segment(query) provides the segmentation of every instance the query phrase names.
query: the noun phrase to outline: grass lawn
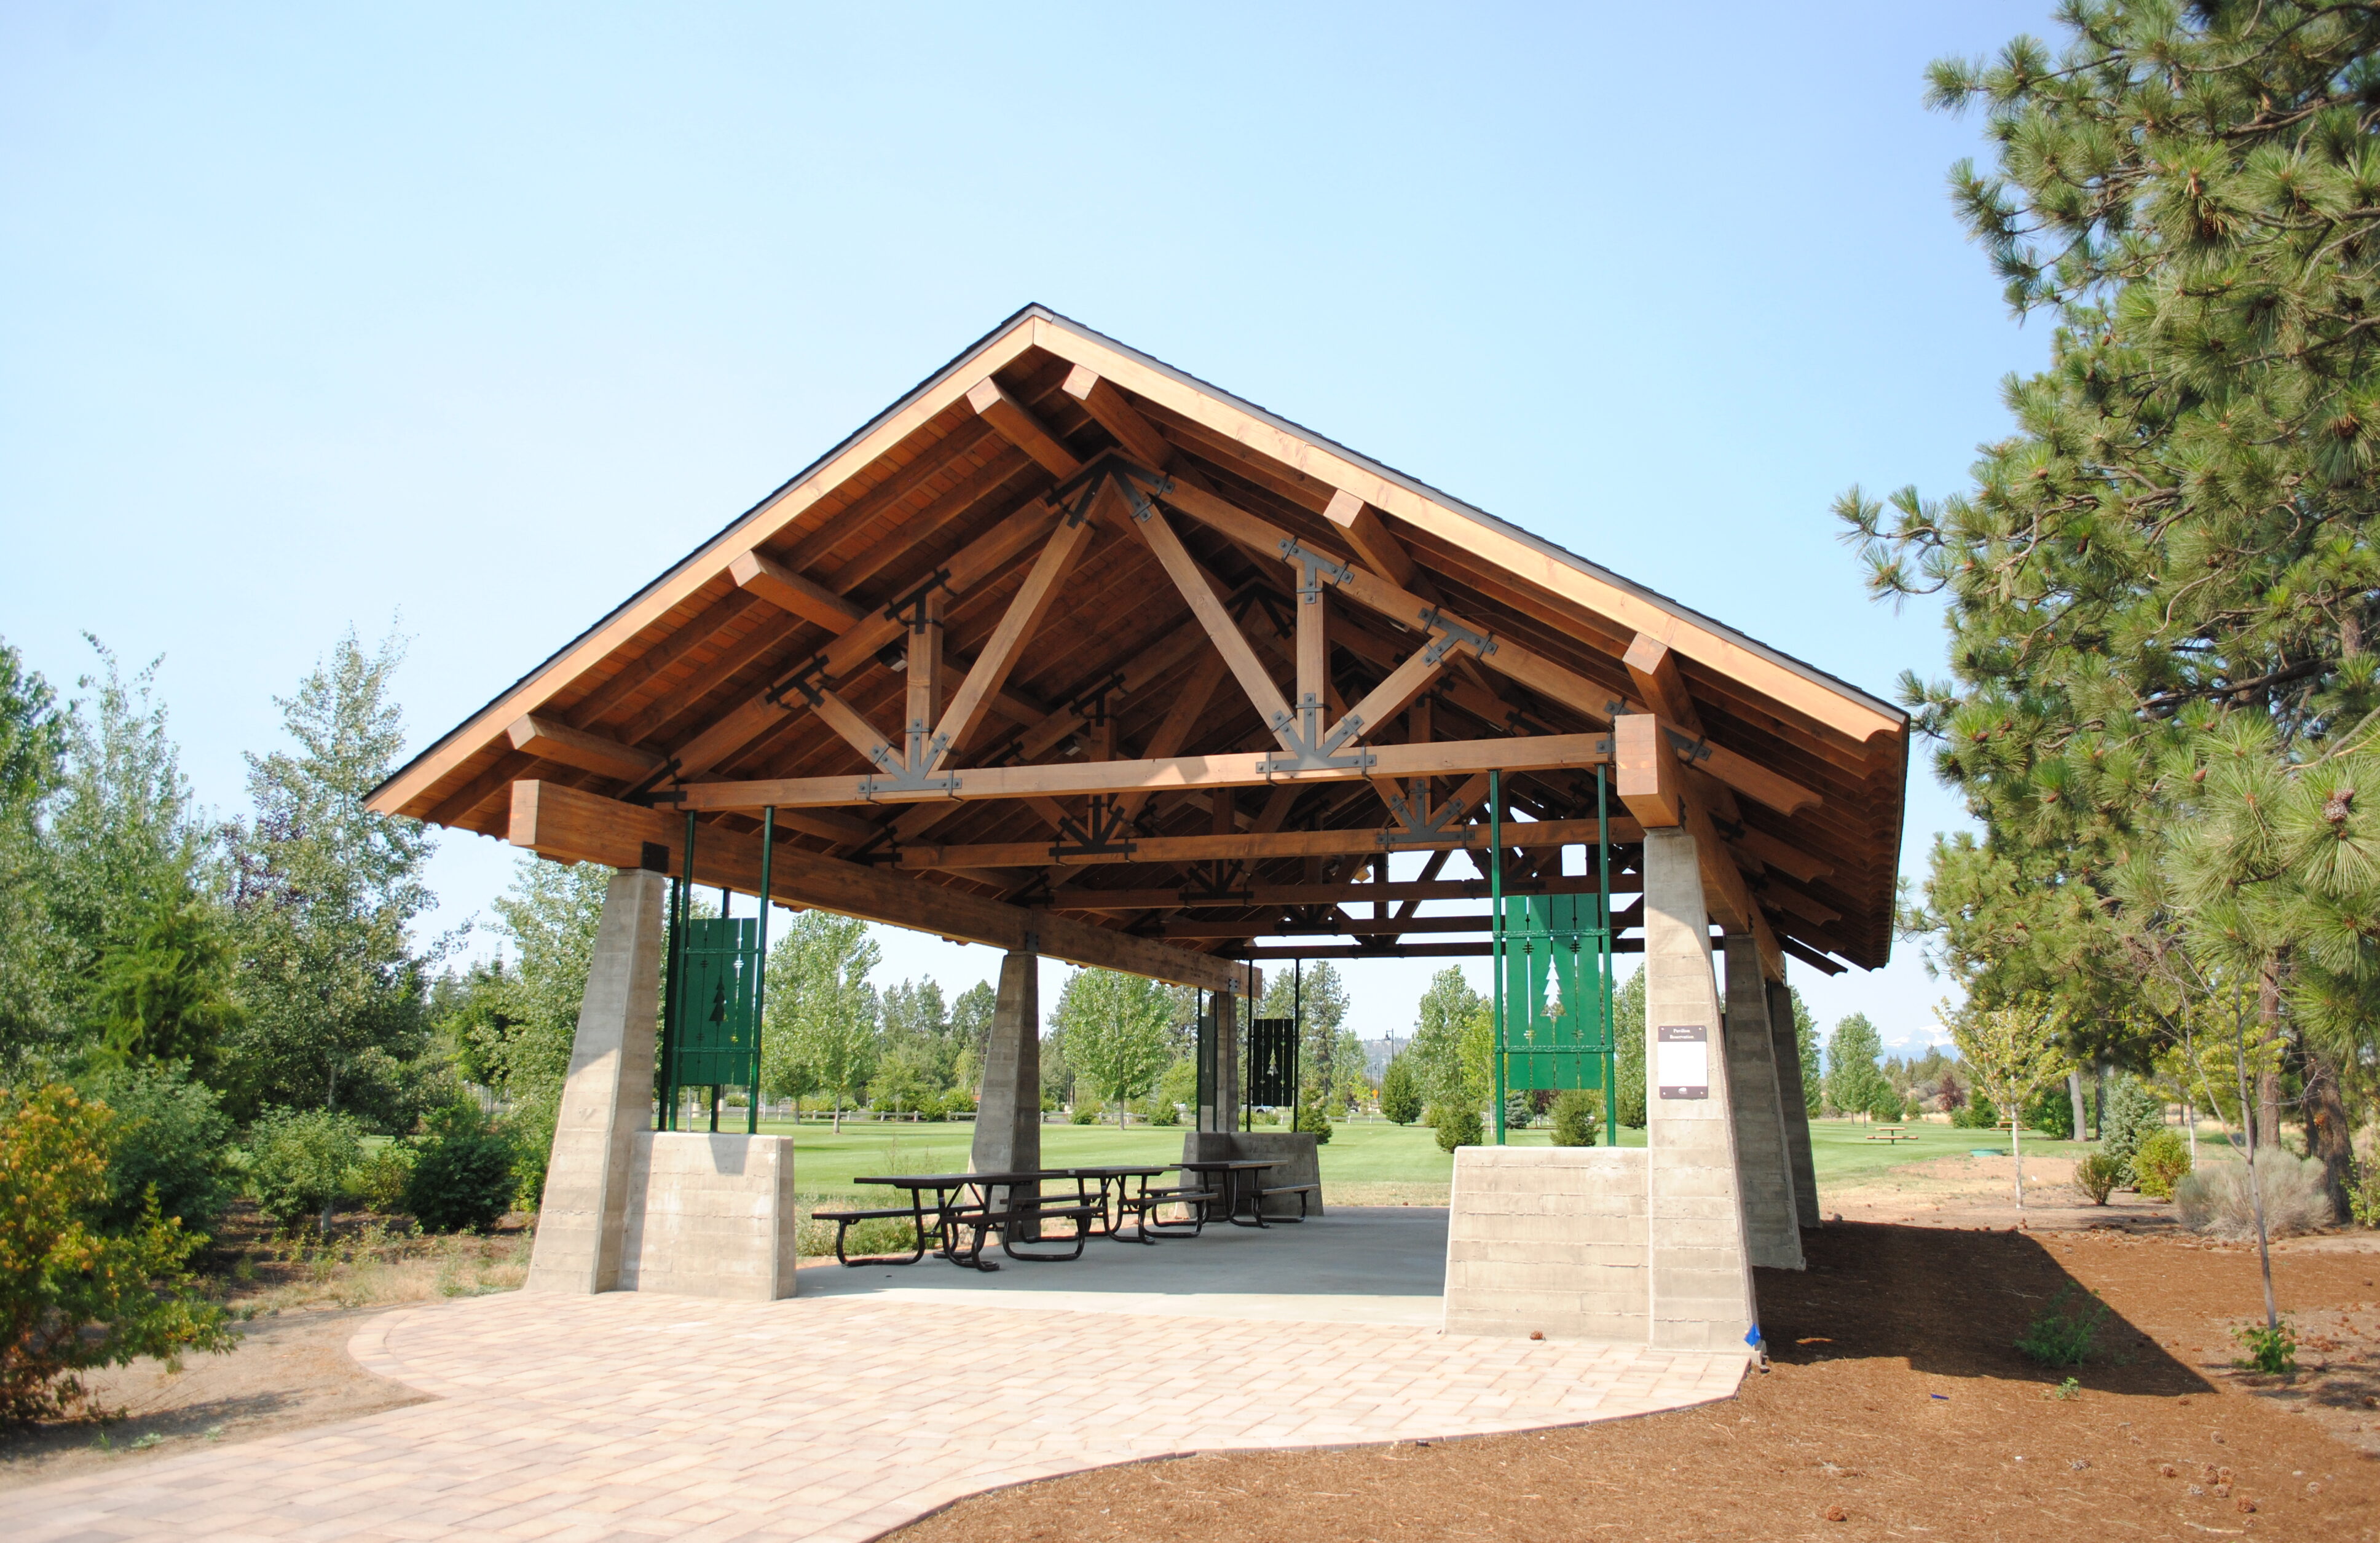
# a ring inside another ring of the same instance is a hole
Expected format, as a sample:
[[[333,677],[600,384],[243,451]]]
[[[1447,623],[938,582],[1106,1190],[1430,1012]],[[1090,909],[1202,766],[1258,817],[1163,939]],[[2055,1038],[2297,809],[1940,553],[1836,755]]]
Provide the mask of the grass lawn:
[[[974,1127],[967,1123],[849,1124],[839,1136],[824,1124],[763,1122],[763,1131],[795,1136],[798,1186],[808,1197],[848,1196],[857,1174],[964,1171],[967,1165]],[[1383,1123],[1344,1123],[1320,1152],[1325,1195],[1347,1202],[1444,1204],[1452,1159],[1438,1148],[1434,1132],[1423,1126],[1401,1127]],[[1886,1144],[1866,1139],[1877,1127],[1863,1123],[1824,1120],[1812,1122],[1813,1158],[1822,1185],[1852,1183],[1896,1165],[1964,1153],[1974,1147],[2006,1148],[2006,1136],[1920,1123],[1907,1127],[1916,1140]],[[1052,1167],[1173,1161],[1183,1152],[1181,1127],[1050,1124],[1042,1128],[1043,1161]],[[2027,1136],[2027,1154],[2074,1157],[2089,1147]],[[1549,1143],[1549,1130],[1540,1127],[1509,1133],[1512,1145],[1540,1146]],[[1622,1129],[1622,1146],[1642,1147],[1645,1132]]]
[[[2005,1154],[2010,1148],[2006,1131],[1957,1129],[1944,1124],[1912,1123],[1902,1128],[1916,1140],[1888,1143],[1867,1139],[1880,1128],[1875,1124],[1835,1118],[1811,1121],[1813,1162],[1823,1192],[1828,1185],[1854,1183],[1902,1163],[1964,1155],[1972,1149],[1992,1149]],[[2072,1158],[2095,1149],[2095,1144],[2057,1141],[2027,1131],[2022,1137],[2025,1156]]]

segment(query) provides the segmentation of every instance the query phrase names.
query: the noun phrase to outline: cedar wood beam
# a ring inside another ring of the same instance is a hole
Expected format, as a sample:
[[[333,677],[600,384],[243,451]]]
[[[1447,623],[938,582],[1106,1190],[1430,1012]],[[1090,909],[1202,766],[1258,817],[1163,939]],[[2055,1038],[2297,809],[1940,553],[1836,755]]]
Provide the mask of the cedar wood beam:
[[[1058,958],[1218,990],[1245,990],[1245,969],[1234,963],[1075,920],[883,873],[782,843],[771,857],[771,898],[782,904],[820,908],[1014,951],[1035,948]],[[593,861],[630,870],[643,866],[648,844],[664,849],[672,872],[685,869],[683,818],[543,782],[523,781],[515,784],[508,837],[514,844],[563,862]],[[710,826],[697,834],[694,870],[698,881],[757,894],[759,866],[759,836]]]
[[[1457,827],[1437,837],[1398,840],[1393,849],[1383,844],[1388,832],[1371,828],[1130,838],[1130,852],[1087,857],[1063,857],[1062,847],[1048,841],[911,846],[901,851],[898,867],[907,870],[1093,866],[1121,863],[1256,862],[1288,857],[1380,855],[1391,850],[1487,850],[1490,827],[1476,824]],[[1507,844],[1522,849],[1594,843],[1599,822],[1589,819],[1509,824],[1505,831]],[[1642,832],[1627,820],[1615,820],[1614,840],[1642,840]],[[1354,898],[1385,900],[1386,894],[1377,890]]]
[[[1374,776],[1402,777],[1465,774],[1481,770],[1543,771],[1602,764],[1609,759],[1609,739],[1604,735],[1576,735],[1376,747],[1371,768],[1351,766],[1290,772],[1270,769],[1270,752],[1181,757],[1159,760],[1086,761],[963,770],[953,790],[861,790],[862,780],[847,776],[687,783],[672,794],[681,808],[701,810],[832,806],[878,802],[932,802],[1157,791],[1183,788],[1268,785],[1290,792],[1312,784],[1359,781]]]
[[[1426,901],[1484,900],[1492,897],[1489,880],[1393,881],[1388,883],[1254,883],[1226,893],[1183,888],[1102,889],[1065,886],[1051,890],[1049,904],[1055,909],[1105,911],[1184,910],[1296,906],[1356,903],[1372,900],[1415,903]],[[1593,876],[1555,876],[1542,879],[1508,881],[1503,889],[1507,895],[1596,893],[1598,888]],[[1612,893],[1637,893],[1635,884],[1616,883]]]

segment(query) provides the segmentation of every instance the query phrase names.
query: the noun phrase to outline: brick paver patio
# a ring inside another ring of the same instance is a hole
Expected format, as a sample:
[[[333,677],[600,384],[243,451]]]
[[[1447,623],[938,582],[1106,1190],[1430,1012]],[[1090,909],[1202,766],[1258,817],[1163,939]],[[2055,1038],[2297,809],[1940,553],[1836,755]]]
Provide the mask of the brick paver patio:
[[[1730,1396],[1745,1368],[1743,1356],[1660,1353],[1553,1342],[1451,1337],[1411,1324],[1251,1321],[833,1296],[744,1305],[627,1293],[587,1298],[512,1294],[393,1311],[368,1323],[349,1349],[369,1369],[440,1396],[436,1401],[325,1428],[141,1463],[120,1473],[28,1488],[0,1499],[0,1535],[16,1543],[109,1543],[121,1539],[418,1539],[502,1537],[566,1540],[868,1538],[974,1491],[1088,1467],[1189,1451],[1346,1444],[1516,1430],[1646,1413]]]

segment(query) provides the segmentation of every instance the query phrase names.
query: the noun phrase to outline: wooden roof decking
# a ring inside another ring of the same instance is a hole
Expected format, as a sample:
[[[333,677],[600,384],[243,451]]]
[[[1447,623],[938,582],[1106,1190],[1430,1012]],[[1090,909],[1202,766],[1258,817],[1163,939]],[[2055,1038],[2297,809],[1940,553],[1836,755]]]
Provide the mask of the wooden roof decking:
[[[1509,807],[1538,820],[1592,819],[1595,764],[1630,754],[1614,717],[1658,711],[1670,746],[1645,810],[1680,809],[1730,862],[1708,874],[1718,915],[1740,897],[1770,954],[1876,967],[1888,956],[1907,756],[1906,716],[1883,702],[1525,533],[1046,310],[1029,306],[410,762],[373,794],[372,808],[520,841],[552,856],[635,863],[647,840],[674,850],[686,806],[703,808],[697,854],[736,869],[765,802],[779,805],[780,897],[1014,945],[1028,931],[1047,952],[1211,984],[1247,940],[1351,923],[1331,903],[1369,872],[1398,784],[1333,770],[1224,786],[1252,758],[1302,744],[1258,711],[1316,690],[1329,726],[1394,672],[1377,713],[1335,751],[1450,764],[1427,787],[1442,824],[1479,813],[1481,765],[1505,765]],[[957,800],[899,791],[912,709],[940,724],[975,660],[990,652],[980,712],[930,771],[960,778]],[[1110,759],[1151,769],[1104,806],[1060,787],[1122,774],[1076,769]],[[940,609],[941,687],[929,651],[912,689],[907,624]],[[1112,850],[1093,860],[1050,860],[1051,848],[1096,845],[1102,808]],[[1192,576],[1213,594],[1203,622],[1187,599]],[[1642,839],[1615,795],[1615,835]],[[1470,753],[1394,749],[1414,743],[1473,745]]]

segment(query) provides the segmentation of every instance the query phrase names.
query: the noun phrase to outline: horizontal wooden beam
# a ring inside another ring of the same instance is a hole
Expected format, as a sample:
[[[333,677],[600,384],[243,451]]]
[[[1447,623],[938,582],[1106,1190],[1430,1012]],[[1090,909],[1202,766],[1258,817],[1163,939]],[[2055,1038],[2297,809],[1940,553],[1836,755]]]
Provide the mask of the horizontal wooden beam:
[[[1492,939],[1372,946],[1358,944],[1317,944],[1257,947],[1236,952],[1233,958],[1263,963],[1317,959],[1350,960],[1403,958],[1486,957],[1493,952]],[[1636,954],[1645,951],[1642,938],[1627,937],[1613,940],[1613,954]]]
[[[1785,955],[1807,964],[1830,977],[1845,973],[1847,966],[1815,949],[1806,946],[1789,937],[1779,939],[1779,946]]]
[[[1080,469],[1080,463],[1030,409],[989,375],[968,390],[967,400],[980,417],[1002,435],[1059,478],[1070,478]]]
[[[515,721],[507,735],[516,750],[544,759],[629,782],[640,779],[665,765],[662,756],[568,724],[556,718],[529,713]]]
[[[1050,841],[941,845],[913,845],[901,850],[899,867],[907,869],[1032,868],[1160,862],[1257,862],[1275,858],[1378,854],[1404,850],[1488,850],[1491,827],[1480,823],[1455,826],[1427,839],[1398,836],[1393,827],[1129,838],[1122,851],[1094,855],[1069,854],[1062,845]],[[1593,843],[1597,839],[1598,821],[1588,819],[1503,825],[1505,845],[1528,849]],[[1610,834],[1615,841],[1641,841],[1642,833],[1632,821],[1616,820]]]
[[[730,564],[730,574],[739,588],[786,612],[814,623],[839,636],[848,631],[867,614],[865,608],[756,550],[740,554]]]
[[[1052,909],[1098,911],[1184,910],[1325,905],[1366,902],[1485,901],[1491,897],[1489,881],[1479,879],[1391,881],[1388,883],[1255,883],[1221,893],[1187,888],[1097,889],[1069,885],[1052,890],[1048,902]],[[1597,886],[1593,877],[1570,877],[1509,881],[1503,886],[1506,895],[1595,893]],[[1616,881],[1614,893],[1638,893],[1642,881],[1623,875]]]
[[[1835,871],[1832,866],[1809,855],[1799,848],[1775,836],[1746,827],[1740,833],[1730,837],[1730,844],[1743,854],[1805,883],[1831,877]]]
[[[1614,721],[1613,740],[1616,763],[1616,790],[1621,800],[1645,827],[1671,828],[1682,823],[1684,796],[1678,761],[1664,744],[1658,721],[1651,715],[1622,714]]]
[[[1277,753],[1254,752],[1144,760],[1083,761],[961,770],[949,774],[949,787],[888,788],[880,778],[845,776],[691,783],[677,791],[678,808],[700,810],[953,801],[1155,792],[1197,787],[1281,786],[1362,780],[1370,777],[1424,777],[1468,774],[1478,770],[1548,771],[1602,764],[1609,759],[1608,736],[1582,734],[1377,747],[1367,752],[1371,762],[1293,772],[1280,770]]]
[[[1277,938],[1389,935],[1410,933],[1485,933],[1492,930],[1492,917],[1485,914],[1475,916],[1394,917],[1378,919],[1346,917],[1323,924],[1285,922],[1272,917],[1247,918],[1236,921],[1171,921],[1159,929],[1156,935],[1167,938],[1226,940],[1257,937]]]
[[[1247,990],[1247,976],[1231,962],[1083,922],[878,871],[866,866],[820,856],[788,844],[776,848],[771,866],[771,897],[780,903],[822,909],[1012,951],[1031,950],[1071,961],[1217,990]],[[670,872],[684,871],[684,818],[540,781],[514,784],[509,838],[514,844],[564,862],[593,861],[625,869],[644,866],[649,845],[665,854]],[[698,831],[693,870],[697,882],[757,894],[759,876],[759,834],[710,827]]]
[[[1393,583],[1409,589],[1415,588],[1416,567],[1408,551],[1385,526],[1378,513],[1354,495],[1343,490],[1335,491],[1325,511],[1325,516],[1340,529],[1357,553],[1372,569]]]

